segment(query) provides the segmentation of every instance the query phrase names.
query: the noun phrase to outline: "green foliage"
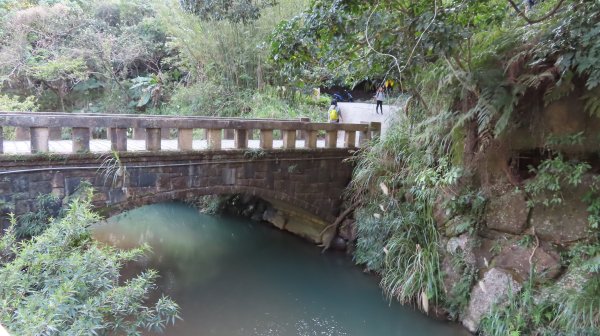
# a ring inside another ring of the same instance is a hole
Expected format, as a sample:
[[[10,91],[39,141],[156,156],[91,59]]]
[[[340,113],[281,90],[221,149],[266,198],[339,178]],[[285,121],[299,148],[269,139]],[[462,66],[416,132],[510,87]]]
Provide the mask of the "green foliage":
[[[8,95],[1,94],[0,97],[0,111],[37,111],[38,108],[35,101],[35,97],[31,96],[27,97],[22,100],[17,97]]]
[[[444,162],[437,164],[429,161],[430,156],[417,143],[413,142],[409,126],[405,124],[397,124],[388,131],[387,135],[359,152],[357,165],[351,185],[353,197],[363,197],[370,201],[358,211],[357,224],[358,237],[355,255],[356,261],[382,274],[381,284],[388,296],[397,298],[401,303],[416,302],[421,309],[428,311],[429,302],[438,302],[442,297],[439,247],[439,235],[432,216],[433,205],[437,195],[437,190],[454,184],[460,175],[459,171]]]
[[[477,274],[475,267],[466,263],[465,256],[463,251],[458,251],[452,255],[452,266],[460,275],[459,279],[453,286],[449,294],[446,298],[446,306],[451,318],[454,320],[458,318],[462,314],[463,314],[468,305],[473,284],[475,283]]]
[[[36,200],[36,210],[32,212],[29,212],[18,217],[14,230],[15,235],[18,239],[29,238],[40,234],[47,229],[59,214],[61,206],[62,205],[59,198],[51,194],[46,195],[39,195]]]
[[[243,0],[209,1],[203,0],[182,0],[180,2],[185,9],[197,15],[206,20],[228,20],[234,22],[248,23],[259,18],[261,14],[261,9],[275,5],[278,2],[274,0],[261,0],[257,1]]]
[[[228,196],[210,195],[205,195],[186,200],[186,203],[196,208],[202,213],[210,215],[215,215],[220,214],[223,210],[225,206],[228,199]]]
[[[138,259],[146,252],[147,248],[123,251],[95,242],[91,236],[89,226],[98,221],[99,217],[91,211],[90,194],[86,198],[74,200],[70,205],[61,219],[51,222],[44,232],[28,241],[18,242],[12,226],[0,239],[0,321],[14,335],[43,335],[139,334],[141,330],[161,331],[169,323],[173,323],[178,317],[178,307],[170,298],[162,297],[152,306],[148,305],[148,300],[157,275],[156,271],[148,271],[128,279],[122,279],[119,273],[125,263]]]
[[[542,161],[538,167],[530,167],[530,172],[535,174],[535,178],[528,180],[525,186],[525,190],[530,194],[532,198],[528,203],[530,207],[538,203],[548,206],[562,203],[561,189],[565,186],[578,186],[582,181],[583,175],[592,168],[587,162],[567,161],[564,159],[563,155],[559,153],[553,158]]]

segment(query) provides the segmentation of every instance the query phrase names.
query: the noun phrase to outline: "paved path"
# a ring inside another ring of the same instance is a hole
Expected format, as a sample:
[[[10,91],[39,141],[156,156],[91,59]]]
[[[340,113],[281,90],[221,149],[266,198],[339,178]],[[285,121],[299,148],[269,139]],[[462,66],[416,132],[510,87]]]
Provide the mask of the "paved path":
[[[363,121],[374,122],[382,122],[382,133],[384,135],[390,123],[397,115],[399,108],[398,106],[390,105],[383,105],[383,115],[379,114],[376,114],[375,109],[376,105],[373,103],[338,103],[342,114],[342,122],[347,123],[359,123]]]

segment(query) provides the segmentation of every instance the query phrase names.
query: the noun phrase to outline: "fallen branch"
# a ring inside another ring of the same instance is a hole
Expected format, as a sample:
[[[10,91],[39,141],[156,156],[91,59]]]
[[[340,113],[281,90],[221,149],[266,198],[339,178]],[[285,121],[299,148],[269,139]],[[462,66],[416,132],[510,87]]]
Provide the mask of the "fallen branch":
[[[319,235],[319,240],[322,240],[325,233],[334,227],[336,233],[338,230],[338,228],[345,218],[356,209],[356,208],[362,204],[362,201],[356,201],[340,214],[334,222],[323,229]],[[332,241],[335,236],[335,233],[328,242],[321,244],[321,247],[324,247],[323,252],[327,250],[330,246]]]

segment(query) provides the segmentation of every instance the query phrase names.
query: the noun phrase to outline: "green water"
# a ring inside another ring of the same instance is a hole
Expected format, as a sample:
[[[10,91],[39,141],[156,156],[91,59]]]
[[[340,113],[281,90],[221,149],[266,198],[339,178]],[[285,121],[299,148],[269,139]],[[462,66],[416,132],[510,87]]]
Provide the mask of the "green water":
[[[159,281],[160,290],[173,298],[180,305],[183,320],[166,330],[166,335],[276,336],[336,336],[340,335],[369,336],[405,335],[409,336],[468,335],[465,331],[456,325],[435,321],[407,307],[389,303],[382,295],[376,277],[363,273],[346,255],[333,253],[321,254],[319,248],[296,237],[269,226],[244,219],[215,217],[200,214],[193,208],[180,204],[158,204],[140,208],[111,218],[108,224],[95,228],[95,237],[120,247],[130,247],[146,242],[152,246],[153,254],[140,267],[153,267],[162,275]]]

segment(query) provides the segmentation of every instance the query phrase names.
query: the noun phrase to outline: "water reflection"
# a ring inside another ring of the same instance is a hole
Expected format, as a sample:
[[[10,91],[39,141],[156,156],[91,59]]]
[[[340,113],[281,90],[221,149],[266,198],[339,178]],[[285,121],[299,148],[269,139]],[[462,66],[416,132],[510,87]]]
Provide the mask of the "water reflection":
[[[181,305],[183,320],[167,330],[166,335],[271,336],[304,335],[335,336],[438,335],[451,336],[468,334],[458,326],[432,320],[412,309],[395,304],[390,305],[382,296],[375,278],[364,273],[342,254],[321,254],[318,248],[298,238],[269,226],[242,219],[212,217],[200,214],[194,209],[181,204],[158,204],[140,208],[109,219],[107,224],[94,228],[97,239],[122,247],[132,247],[146,242],[153,247],[153,255],[138,267],[150,266],[160,272],[159,285],[162,291],[171,296]]]

